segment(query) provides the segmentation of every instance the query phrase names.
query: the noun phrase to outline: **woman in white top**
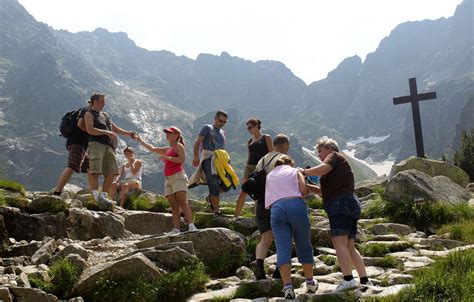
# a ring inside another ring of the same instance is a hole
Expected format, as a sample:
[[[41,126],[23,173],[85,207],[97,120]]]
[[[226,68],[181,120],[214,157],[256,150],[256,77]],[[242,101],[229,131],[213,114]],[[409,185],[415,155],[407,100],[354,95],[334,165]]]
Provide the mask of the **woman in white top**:
[[[134,155],[134,149],[131,147],[126,147],[123,152],[127,160],[127,162],[123,164],[120,169],[120,173],[114,180],[111,187],[109,194],[113,200],[115,200],[115,196],[118,190],[120,190],[120,206],[124,208],[127,197],[128,192],[134,189],[141,188],[142,184],[142,161],[135,158]],[[119,181],[123,175],[124,179],[123,181]]]
[[[294,238],[298,259],[303,266],[303,270],[306,280],[306,293],[315,293],[318,287],[318,283],[313,278],[313,250],[310,239],[310,224],[308,214],[308,209],[303,197],[309,193],[309,189],[302,174],[295,167],[292,159],[285,155],[278,159],[275,164],[275,168],[266,176],[265,203],[265,207],[271,209],[271,226],[275,238],[277,253],[277,265],[280,271],[284,287],[284,297],[287,299],[294,299],[295,295],[291,281],[291,260],[292,242]]]

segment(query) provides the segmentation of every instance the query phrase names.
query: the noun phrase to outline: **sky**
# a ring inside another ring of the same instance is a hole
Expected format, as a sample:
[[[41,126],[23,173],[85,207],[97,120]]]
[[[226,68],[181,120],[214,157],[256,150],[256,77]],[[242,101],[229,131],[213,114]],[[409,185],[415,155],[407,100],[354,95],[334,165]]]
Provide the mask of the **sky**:
[[[264,60],[273,60],[282,62],[297,76],[308,84],[324,78],[345,58],[357,55],[364,60],[367,54],[375,51],[381,40],[389,35],[397,25],[404,22],[453,16],[457,5],[463,0],[270,0],[242,0],[236,1],[214,0],[60,0],[18,0],[38,21],[46,23],[56,29],[64,29],[71,32],[92,31],[99,26],[113,32],[125,32],[138,46],[151,50],[165,50],[194,59],[201,53],[220,55],[224,50],[233,56],[253,61]]]

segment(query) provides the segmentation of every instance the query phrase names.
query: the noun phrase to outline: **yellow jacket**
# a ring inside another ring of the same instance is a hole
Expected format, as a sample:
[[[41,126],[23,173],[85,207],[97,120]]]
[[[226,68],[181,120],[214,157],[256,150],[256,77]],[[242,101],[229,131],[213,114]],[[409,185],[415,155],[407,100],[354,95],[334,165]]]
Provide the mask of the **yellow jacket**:
[[[218,176],[223,183],[227,188],[232,185],[234,188],[239,185],[239,180],[234,170],[229,163],[230,161],[230,156],[224,149],[218,149],[214,151],[215,155],[214,163]],[[226,174],[231,175],[232,184],[226,176]]]

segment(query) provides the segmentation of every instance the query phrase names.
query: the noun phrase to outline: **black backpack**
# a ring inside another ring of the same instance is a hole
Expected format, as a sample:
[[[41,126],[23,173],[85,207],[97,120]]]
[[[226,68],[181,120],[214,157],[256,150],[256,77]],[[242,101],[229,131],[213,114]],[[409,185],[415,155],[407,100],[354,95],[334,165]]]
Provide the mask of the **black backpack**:
[[[279,154],[275,154],[265,166],[264,163],[264,158],[262,161],[262,170],[252,172],[249,176],[247,182],[244,183],[241,188],[243,192],[247,193],[250,197],[256,201],[259,200],[264,200],[265,196],[265,190],[266,178],[267,174],[265,169],[272,161]]]
[[[82,109],[77,109],[79,110],[70,111],[68,112],[62,117],[59,129],[60,131],[60,135],[64,137],[65,138],[70,138],[74,135],[73,134],[77,132],[78,128],[77,124],[79,115]]]

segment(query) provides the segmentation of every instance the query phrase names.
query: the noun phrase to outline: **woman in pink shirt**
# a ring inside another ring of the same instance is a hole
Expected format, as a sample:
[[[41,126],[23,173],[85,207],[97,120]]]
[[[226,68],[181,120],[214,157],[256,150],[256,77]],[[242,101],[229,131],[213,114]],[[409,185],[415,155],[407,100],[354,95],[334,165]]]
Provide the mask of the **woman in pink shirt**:
[[[293,166],[294,164],[292,159],[285,155],[277,160],[274,169],[266,176],[265,199],[265,207],[271,209],[271,226],[275,238],[277,253],[277,265],[280,271],[284,287],[283,290],[285,299],[294,299],[295,295],[291,280],[291,262],[292,238],[295,242],[298,260],[302,264],[303,270],[306,280],[306,293],[315,293],[318,287],[317,281],[313,279],[313,250],[310,239],[310,223],[308,215],[308,209],[303,197],[309,193],[309,189],[302,174]]]
[[[198,231],[192,220],[192,212],[187,200],[188,185],[188,178],[183,168],[183,164],[185,161],[185,154],[184,141],[181,135],[181,131],[176,127],[172,126],[163,130],[166,134],[166,138],[171,146],[167,147],[156,147],[144,142],[139,135],[137,139],[144,147],[153,152],[160,154],[160,160],[163,160],[165,164],[164,170],[165,180],[165,194],[172,208],[173,224],[173,230],[167,234],[171,235],[175,235],[180,233],[180,207],[183,212],[188,225],[188,231]]]

